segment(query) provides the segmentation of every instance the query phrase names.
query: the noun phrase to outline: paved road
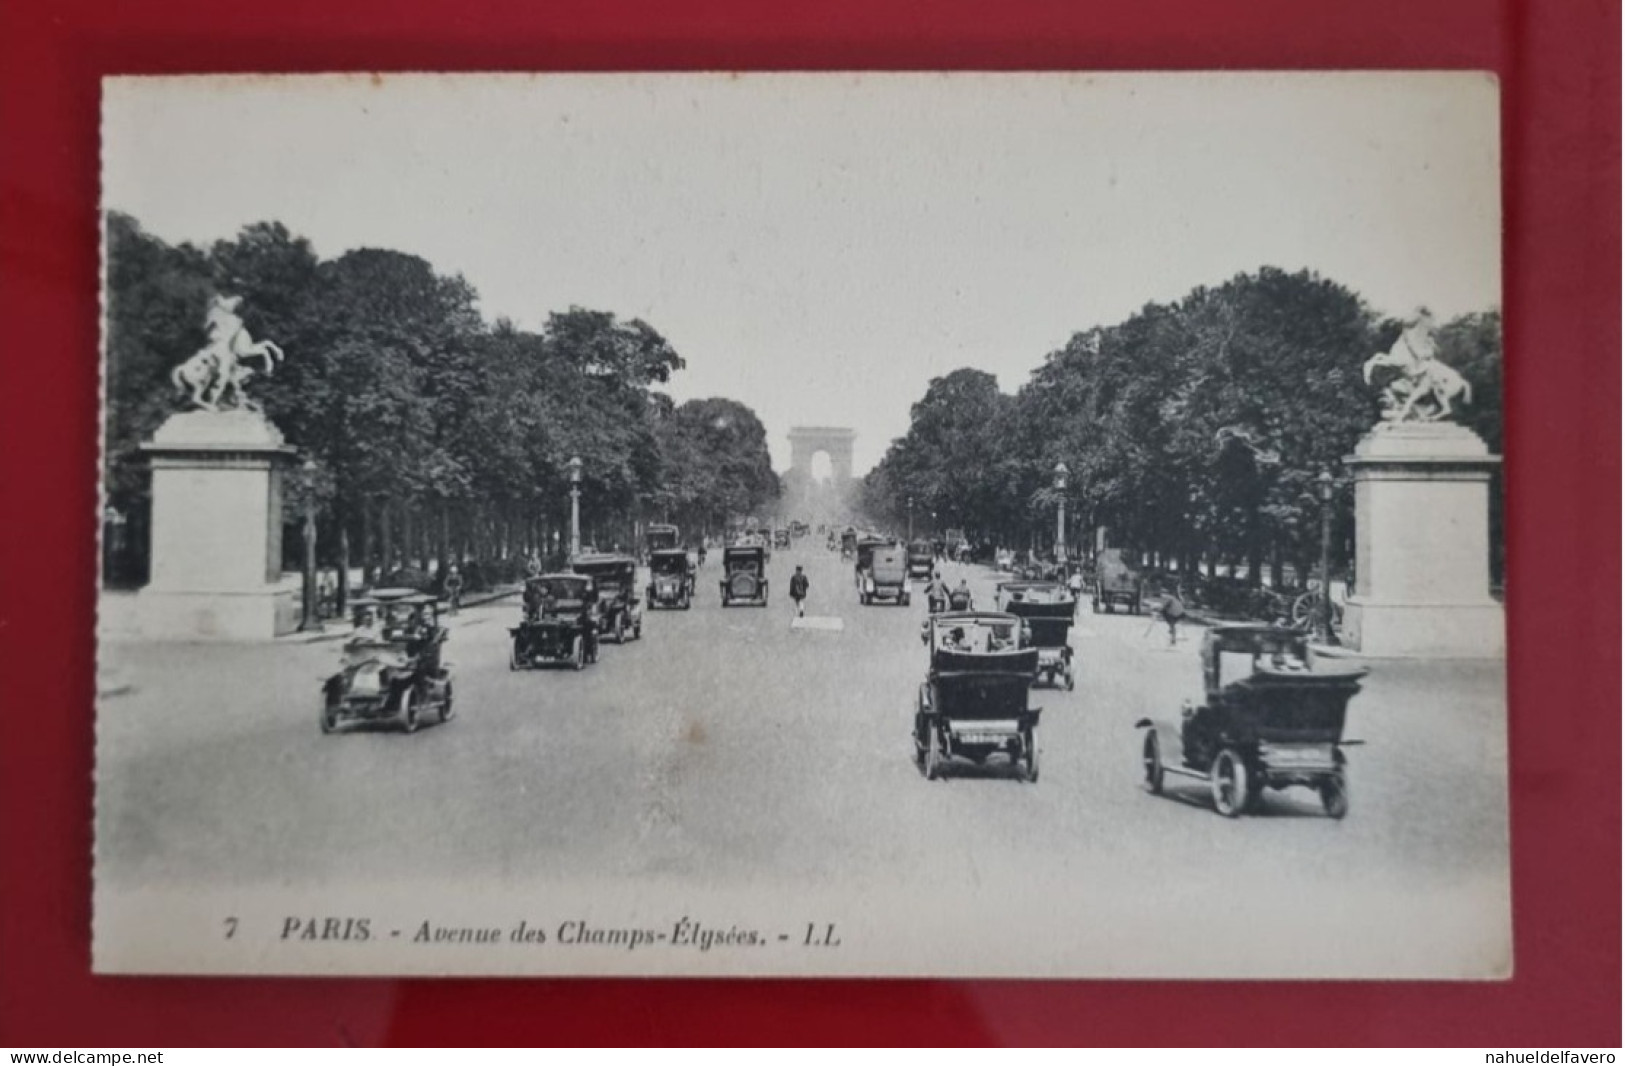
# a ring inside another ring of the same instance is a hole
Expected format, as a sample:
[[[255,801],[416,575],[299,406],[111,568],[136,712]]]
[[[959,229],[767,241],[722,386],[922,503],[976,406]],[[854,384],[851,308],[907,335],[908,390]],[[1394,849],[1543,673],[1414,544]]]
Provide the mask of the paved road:
[[[102,703],[98,877],[108,886],[320,884],[332,878],[405,880],[450,875],[506,885],[550,881],[752,884],[765,892],[945,885],[996,898],[1037,885],[1072,886],[1103,901],[1099,912],[1206,909],[1265,920],[1283,908],[1322,914],[1327,941],[1357,941],[1369,925],[1455,936],[1462,890],[1493,914],[1506,888],[1504,701],[1500,665],[1378,664],[1351,712],[1349,731],[1370,743],[1351,752],[1352,813],[1343,823],[1325,819],[1310,792],[1269,793],[1264,814],[1231,822],[1212,813],[1201,783],[1172,781],[1169,796],[1151,797],[1139,783],[1137,718],[1169,714],[1200,689],[1194,631],[1175,649],[1142,618],[1081,614],[1072,635],[1080,671],[1076,691],[1037,690],[1042,781],[1030,785],[997,768],[931,784],[912,764],[911,705],[927,659],[917,635],[926,605],[859,607],[848,566],[810,538],[771,561],[773,600],[767,608],[720,608],[716,557],[701,572],[695,608],[648,613],[641,642],[603,648],[600,663],[582,672],[508,670],[506,628],[519,614],[514,601],[466,610],[452,622],[458,717],[410,736],[383,731],[322,737],[317,726],[318,678],[334,669],[336,643],[260,647],[108,646],[129,690]],[[795,562],[811,575],[809,614],[842,619],[841,632],[793,630],[786,591]],[[993,599],[989,570],[945,564],[950,583],[969,576],[983,606]]]

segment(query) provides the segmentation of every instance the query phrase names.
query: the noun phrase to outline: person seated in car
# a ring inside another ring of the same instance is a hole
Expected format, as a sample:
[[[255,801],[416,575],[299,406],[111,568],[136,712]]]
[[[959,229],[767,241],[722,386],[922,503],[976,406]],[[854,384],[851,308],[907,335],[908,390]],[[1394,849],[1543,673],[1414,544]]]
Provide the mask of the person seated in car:
[[[361,613],[352,635],[352,641],[356,643],[377,643],[383,641],[383,633],[378,614],[374,609],[368,608]]]
[[[966,630],[962,627],[955,627],[946,634],[942,645],[945,650],[970,652],[971,648],[967,639]]]

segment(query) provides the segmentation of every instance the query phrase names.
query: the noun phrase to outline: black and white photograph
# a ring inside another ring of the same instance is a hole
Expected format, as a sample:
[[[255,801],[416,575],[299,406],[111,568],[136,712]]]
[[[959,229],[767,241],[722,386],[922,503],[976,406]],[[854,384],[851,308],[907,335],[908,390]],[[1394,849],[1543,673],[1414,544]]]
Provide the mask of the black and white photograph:
[[[1487,73],[768,73],[115,76],[102,81],[102,440],[99,479],[93,965],[98,973],[1189,978],[1505,979],[1513,973],[1508,806],[1502,391],[1500,96]]]

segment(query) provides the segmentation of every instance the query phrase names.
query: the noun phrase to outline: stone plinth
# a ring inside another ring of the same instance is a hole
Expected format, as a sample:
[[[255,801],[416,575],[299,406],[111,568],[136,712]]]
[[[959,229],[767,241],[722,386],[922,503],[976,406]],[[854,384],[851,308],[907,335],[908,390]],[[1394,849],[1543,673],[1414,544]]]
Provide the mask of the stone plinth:
[[[282,473],[294,454],[275,427],[255,412],[239,411],[194,411],[170,417],[142,448],[150,463],[152,478],[151,579],[138,596],[137,625],[139,636],[157,640],[236,641],[269,639],[292,629],[287,590],[281,588]]]
[[[1356,518],[1356,583],[1345,612],[1343,642],[1369,656],[1396,657],[1485,658],[1505,655],[1504,608],[1491,597],[1489,562],[1489,485],[1501,462],[1470,429],[1450,423],[1401,423],[1380,425],[1363,438],[1345,462],[1354,471]]]

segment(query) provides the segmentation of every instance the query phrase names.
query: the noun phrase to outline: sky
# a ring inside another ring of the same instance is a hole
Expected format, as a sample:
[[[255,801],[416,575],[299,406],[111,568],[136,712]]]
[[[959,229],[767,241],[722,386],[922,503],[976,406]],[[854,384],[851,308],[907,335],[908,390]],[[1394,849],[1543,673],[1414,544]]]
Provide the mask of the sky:
[[[993,372],[1010,392],[1075,332],[1121,321],[1140,308],[1266,265],[1315,271],[1355,289],[1376,311],[1401,317],[1426,304],[1441,319],[1500,306],[1500,196],[1497,85],[1487,74],[1187,75],[982,74],[369,76],[109,79],[103,86],[103,201],[168,242],[212,243],[258,221],[279,220],[327,259],[361,246],[415,253],[476,287],[484,315],[539,329],[549,312],[579,305],[649,321],[688,362],[668,388],[677,400],[721,394],[747,403],[764,420],[777,467],[788,466],[791,425],[838,425],[856,430],[855,467],[860,474],[880,458],[933,378],[969,365]]]

